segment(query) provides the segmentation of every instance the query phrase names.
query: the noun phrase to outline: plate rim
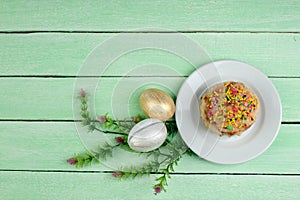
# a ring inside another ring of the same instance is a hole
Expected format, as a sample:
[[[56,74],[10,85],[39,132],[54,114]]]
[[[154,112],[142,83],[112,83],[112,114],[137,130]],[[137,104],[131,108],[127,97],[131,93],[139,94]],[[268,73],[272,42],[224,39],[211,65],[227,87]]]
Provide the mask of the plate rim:
[[[240,160],[235,162],[226,162],[223,160],[216,160],[208,159],[205,157],[203,157],[191,149],[191,150],[201,158],[213,163],[230,165],[231,164],[238,164],[246,162],[255,158],[261,155],[262,154],[272,145],[276,138],[278,134],[281,127],[282,117],[282,106],[281,99],[278,92],[276,88],[270,79],[263,73],[259,70],[253,66],[247,63],[235,60],[217,60],[219,61],[215,61],[207,63],[201,66],[191,73],[181,86],[178,93],[176,101],[176,107],[175,118],[178,129],[178,131],[184,142],[187,143],[182,135],[180,126],[181,127],[177,120],[180,112],[178,106],[179,98],[185,84],[187,84],[188,80],[200,71],[211,65],[218,65],[218,66],[230,63],[233,63],[241,65],[246,66],[257,73],[263,76],[266,82],[267,81],[272,88],[273,90],[272,92],[278,102],[279,105],[278,110],[278,115],[279,119],[277,124],[275,125],[277,126],[274,132],[263,148],[259,150],[259,152],[253,155]],[[191,148],[189,144],[185,144],[190,148]],[[201,86],[199,84],[198,88]]]

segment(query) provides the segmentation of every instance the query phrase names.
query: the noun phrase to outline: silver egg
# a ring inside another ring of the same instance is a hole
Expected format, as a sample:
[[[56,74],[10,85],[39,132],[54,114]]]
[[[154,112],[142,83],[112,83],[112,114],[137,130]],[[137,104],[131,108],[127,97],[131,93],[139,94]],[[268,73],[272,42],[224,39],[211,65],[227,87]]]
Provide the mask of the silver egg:
[[[148,118],[148,119],[143,120],[134,126],[130,131],[128,137],[128,141],[127,141],[131,149],[132,149],[139,152],[147,152],[156,149],[162,145],[166,139],[167,135],[167,129],[164,123],[161,121],[157,119],[152,118]]]

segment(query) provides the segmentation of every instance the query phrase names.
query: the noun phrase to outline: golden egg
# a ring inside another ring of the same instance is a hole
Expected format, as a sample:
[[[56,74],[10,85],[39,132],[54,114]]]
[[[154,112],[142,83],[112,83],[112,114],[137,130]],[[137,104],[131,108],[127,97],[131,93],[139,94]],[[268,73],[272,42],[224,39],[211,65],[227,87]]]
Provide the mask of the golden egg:
[[[169,119],[174,115],[175,109],[175,105],[173,100],[168,94],[161,90],[152,88],[148,89],[141,94],[140,99],[140,104],[142,109],[147,116],[163,121],[167,121]]]

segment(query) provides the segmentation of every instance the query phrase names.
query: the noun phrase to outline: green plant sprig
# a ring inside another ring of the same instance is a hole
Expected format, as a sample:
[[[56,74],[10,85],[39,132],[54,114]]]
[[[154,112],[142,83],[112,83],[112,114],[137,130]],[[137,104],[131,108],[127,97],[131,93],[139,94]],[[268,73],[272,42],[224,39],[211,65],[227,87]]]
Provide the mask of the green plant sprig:
[[[70,163],[68,164],[74,165],[78,168],[81,168],[87,166],[91,166],[92,164],[96,164],[100,163],[100,160],[105,160],[109,157],[112,157],[112,153],[115,148],[121,145],[122,144],[111,145],[107,143],[106,142],[103,146],[99,146],[97,150],[94,150],[90,152],[86,152],[81,154],[75,154],[74,157],[71,158],[66,161]]]
[[[168,181],[166,180],[171,178],[170,174],[171,172],[175,172],[174,167],[174,165],[178,166],[178,162],[181,158],[181,156],[171,162],[169,162],[165,169],[162,169],[161,171],[163,174],[159,177],[155,179],[158,183],[153,186],[155,193],[156,194],[160,193],[162,189],[165,193],[166,192],[166,188],[168,185]]]
[[[178,134],[178,130],[175,121],[167,121],[165,124],[167,128],[168,134],[167,140],[165,142],[160,148],[150,152],[140,154],[146,155],[146,157],[151,157],[151,160],[139,166],[123,167],[111,175],[119,179],[124,179],[140,177],[147,175],[148,176],[153,173],[162,175],[155,179],[157,183],[153,187],[155,195],[163,191],[165,192],[168,185],[168,181],[171,177],[171,173],[175,172],[174,168],[178,163],[184,153],[188,153],[188,155],[193,155],[192,151],[186,147],[182,139],[177,139],[174,137]],[[113,156],[113,150],[117,148],[121,148],[129,151],[136,152],[131,150],[127,142],[128,133],[133,126],[143,119],[140,115],[122,120],[114,120],[106,113],[105,115],[97,117],[97,119],[92,119],[88,110],[88,98],[84,90],[81,90],[79,98],[80,102],[80,114],[82,118],[81,122],[82,126],[87,126],[89,132],[98,131],[105,134],[118,135],[115,139],[116,144],[112,145],[105,143],[96,150],[76,155],[73,157],[67,160],[69,164],[74,165],[79,168],[99,163],[101,160],[105,160]]]
[[[127,119],[122,121],[118,120],[113,120],[107,113],[103,116],[99,116],[98,115],[97,120],[91,118],[89,110],[88,112],[88,97],[84,90],[81,90],[79,97],[78,97],[80,101],[80,114],[82,118],[81,124],[82,126],[86,126],[88,128],[88,132],[92,132],[95,130],[105,134],[127,135],[131,128],[142,119],[142,117],[138,115],[138,116],[134,118],[134,120]]]

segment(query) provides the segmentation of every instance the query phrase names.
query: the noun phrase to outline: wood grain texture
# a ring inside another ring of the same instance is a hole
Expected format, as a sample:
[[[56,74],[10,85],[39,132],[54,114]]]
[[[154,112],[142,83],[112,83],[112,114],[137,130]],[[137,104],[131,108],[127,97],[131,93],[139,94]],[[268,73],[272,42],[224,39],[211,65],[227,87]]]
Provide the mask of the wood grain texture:
[[[0,119],[20,119],[43,120],[73,120],[72,101],[74,78],[0,78],[1,87],[6,89],[0,91],[0,96],[2,97]],[[118,118],[122,118],[142,113],[138,101],[139,95],[134,91],[138,91],[139,87],[144,84],[151,86],[157,82],[170,88],[176,95],[185,78],[171,77],[156,77],[144,78],[133,77],[131,78],[102,78],[95,93],[96,109],[93,115],[101,115],[107,112],[113,113]],[[281,97],[283,108],[283,121],[300,121],[300,114],[298,111],[300,108],[299,100],[300,84],[300,78],[294,78],[290,79],[282,78],[275,78],[271,79],[276,87]],[[89,82],[99,79],[87,78],[79,79],[89,86]],[[88,87],[86,89],[89,94],[93,94]],[[73,100],[77,103],[77,98]]]
[[[280,0],[273,1],[269,0],[263,2],[250,0],[244,1],[241,0],[237,1],[210,1],[212,0],[198,1],[194,0],[182,1],[178,0],[167,3],[161,0],[151,1],[124,1],[120,0],[110,1],[76,1],[74,0],[66,2],[56,1],[47,1],[37,2],[32,0],[28,1],[12,1],[6,0],[1,2],[0,11],[0,30],[3,31],[125,31],[136,29],[153,27],[183,31],[193,31],[197,30],[204,31],[281,31],[288,32],[300,30],[300,6],[297,0],[288,1]]]
[[[29,76],[42,75],[51,76],[55,75],[66,76],[76,76],[81,66],[91,51],[101,43],[118,34],[55,34],[45,33],[43,34],[0,34],[0,72],[1,76]],[[300,62],[300,34],[274,34],[262,33],[258,34],[244,33],[185,33],[184,35],[192,39],[202,47],[213,61],[225,59],[239,60],[251,64],[269,76],[273,76],[300,77],[300,72],[299,64]],[[195,69],[190,64],[180,57],[164,51],[156,50],[144,49],[125,54],[111,64],[103,76],[120,76],[125,75],[135,67],[147,64],[156,63],[170,67],[182,75],[187,76]],[[161,75],[161,72],[153,71],[147,75]],[[199,62],[199,67],[208,61],[203,59],[203,62]],[[96,75],[94,73],[90,73],[91,77]]]
[[[155,197],[151,186],[154,182],[155,175],[151,175],[150,178],[144,178],[119,182],[109,174],[88,173],[52,173],[16,172],[0,172],[1,178],[0,184],[1,188],[0,198],[3,199],[89,199],[170,199],[181,199],[185,198],[192,199],[223,199],[225,194],[227,199],[287,199],[299,199],[300,192],[296,186],[300,184],[300,177],[290,176],[225,176],[217,175],[213,176],[203,175],[188,176],[184,175],[174,175],[169,184],[167,193],[163,193]]]
[[[53,122],[0,122],[0,170],[59,170],[68,171],[72,170],[79,171],[106,171],[117,170],[105,166],[97,164],[91,167],[87,167],[82,169],[77,169],[66,163],[66,159],[70,158],[76,153],[80,153],[86,151],[77,134],[74,123],[68,122],[61,123]],[[299,145],[300,136],[299,131],[300,125],[282,125],[281,129],[276,140],[266,152],[257,158],[246,163],[237,165],[224,165],[214,164],[204,160],[196,156],[184,156],[175,170],[180,173],[250,173],[283,174],[300,174],[300,149]],[[99,136],[97,132],[91,134],[87,137],[93,138]],[[89,143],[85,143],[86,146],[90,147]],[[110,163],[110,160],[104,163]]]
[[[257,0],[203,0],[171,1],[167,3],[161,0],[149,1],[124,1],[120,0],[106,1],[66,1],[2,0],[0,4],[0,144],[0,199],[154,199],[225,199],[300,199],[300,167],[299,124],[283,124],[277,138],[271,147],[262,155],[255,159],[240,165],[219,165],[211,163],[194,156],[184,156],[172,177],[167,192],[155,197],[151,188],[157,175],[152,175],[148,178],[119,182],[111,176],[111,168],[101,165],[78,169],[66,163],[66,159],[86,150],[79,138],[73,122],[65,121],[74,119],[72,107],[74,78],[88,55],[99,44],[121,32],[160,31],[163,36],[167,36],[166,30],[183,32],[201,45],[213,61],[224,59],[240,60],[256,67],[272,79],[281,97],[283,108],[283,120],[287,122],[300,122],[300,67],[300,4],[298,0],[267,0],[262,2]],[[169,74],[147,70],[142,75],[155,76],[150,78],[123,78],[118,76],[140,76],[141,72],[136,69],[147,64],[158,65],[174,69],[182,76],[188,76],[195,68],[179,57],[163,51],[146,49],[125,54],[113,62],[104,75],[111,78],[102,78],[95,91],[96,111],[93,115],[109,112],[116,114],[121,118],[141,112],[136,99],[138,95],[137,91],[145,82],[160,81],[176,94],[185,78],[173,77],[156,77]],[[93,94],[89,89],[91,78],[86,80],[87,92]],[[203,60],[196,66],[200,66],[208,61]],[[88,76],[99,76],[91,72]],[[127,99],[128,94],[135,100]]]

